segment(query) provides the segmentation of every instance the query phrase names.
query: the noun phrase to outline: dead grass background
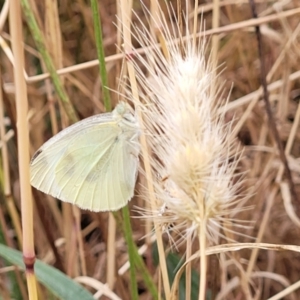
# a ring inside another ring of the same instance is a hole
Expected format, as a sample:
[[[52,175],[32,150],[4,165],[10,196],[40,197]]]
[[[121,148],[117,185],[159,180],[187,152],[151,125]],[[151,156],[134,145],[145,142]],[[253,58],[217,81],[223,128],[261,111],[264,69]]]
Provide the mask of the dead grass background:
[[[248,203],[254,206],[253,210],[243,213],[243,219],[254,221],[254,228],[243,233],[256,238],[261,229],[263,243],[300,245],[300,234],[299,225],[300,203],[292,201],[294,216],[287,212],[288,195],[283,188],[284,178],[277,177],[281,164],[276,146],[272,137],[260,91],[260,62],[258,56],[257,44],[248,1],[220,1],[220,28],[211,31],[213,1],[200,1],[199,12],[203,11],[206,30],[219,36],[220,42],[217,57],[222,70],[220,77],[224,84],[224,96],[229,93],[233,84],[227,114],[228,120],[235,118],[238,140],[246,147],[242,165],[247,172],[248,184],[255,192]],[[299,159],[300,145],[299,123],[300,73],[299,15],[300,1],[256,1],[263,38],[264,59],[269,73],[268,80],[272,110],[283,145],[287,147],[289,137],[294,125],[295,135],[286,154],[297,192],[299,188],[300,163]],[[61,0],[58,5],[58,15],[46,5],[47,1],[32,1],[36,16],[44,33],[48,48],[54,59],[57,69],[61,69],[64,86],[80,118],[84,118],[103,111],[101,90],[91,9],[88,1],[78,1]],[[80,261],[71,209],[61,211],[62,204],[41,193],[34,191],[35,208],[34,213],[34,228],[36,253],[38,258],[60,269],[71,277],[86,275],[103,282],[107,281],[106,262],[110,254],[106,252],[108,233],[107,213],[97,214],[81,210],[81,216],[85,269]],[[32,154],[45,141],[69,123],[62,111],[50,81],[40,74],[46,73],[27,25],[23,20],[23,26],[29,107],[29,118]],[[5,17],[0,39],[2,84],[6,130],[14,129],[15,135],[8,140],[9,153],[8,158],[10,172],[9,179],[12,198],[1,188],[1,210],[6,222],[6,235],[12,246],[20,249],[16,237],[18,230],[14,224],[8,202],[17,207],[17,219],[19,218],[20,200],[16,135],[16,108],[14,97],[13,71],[10,53],[10,39],[7,21]],[[253,281],[253,290],[261,289],[260,299],[268,299],[285,288],[300,280],[300,254],[288,251],[281,252],[260,250],[251,271],[259,277]],[[122,70],[123,56],[119,54],[116,45],[120,43],[116,27],[117,1],[101,0],[99,6],[101,17],[110,90],[118,90]],[[220,277],[220,260],[213,255],[209,262],[207,287],[214,295],[237,274],[237,267],[231,267],[224,278]],[[127,261],[126,248],[122,235],[118,233],[115,242],[117,270]],[[129,299],[128,274],[117,276],[113,289],[123,299]],[[135,241],[141,247],[144,243],[145,226],[141,219],[132,219]],[[252,249],[236,252],[233,257],[246,270]],[[149,249],[144,253],[146,262],[156,280],[158,273]],[[225,299],[246,299],[241,288],[235,288]],[[143,20],[143,14],[139,1],[133,1],[133,8]],[[149,295],[140,283],[140,299],[148,299]],[[284,299],[299,299],[300,291],[296,290]],[[5,275],[1,275],[1,289],[6,290]],[[113,103],[117,103],[119,96],[111,91]],[[130,207],[134,206],[140,199],[135,198],[130,203]],[[237,241],[244,242],[250,239],[236,237]],[[1,168],[1,184],[6,179]],[[278,274],[277,279],[271,279],[271,274]],[[184,249],[180,249],[179,256],[183,254]],[[58,251],[55,258],[54,247]],[[3,298],[6,293],[0,291]]]

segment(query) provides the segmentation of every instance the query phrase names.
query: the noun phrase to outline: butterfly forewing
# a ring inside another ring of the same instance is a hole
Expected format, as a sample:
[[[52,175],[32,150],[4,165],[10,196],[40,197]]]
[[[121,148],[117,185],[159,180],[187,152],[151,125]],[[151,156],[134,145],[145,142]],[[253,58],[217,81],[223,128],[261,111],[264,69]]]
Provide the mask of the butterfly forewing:
[[[68,145],[76,143],[81,137],[91,129],[102,124],[113,121],[110,113],[107,113],[91,117],[76,123],[60,132],[45,143],[43,145],[34,155],[30,163],[31,185],[44,192],[53,195],[58,193],[60,188],[55,185],[55,172],[54,170],[66,151]]]

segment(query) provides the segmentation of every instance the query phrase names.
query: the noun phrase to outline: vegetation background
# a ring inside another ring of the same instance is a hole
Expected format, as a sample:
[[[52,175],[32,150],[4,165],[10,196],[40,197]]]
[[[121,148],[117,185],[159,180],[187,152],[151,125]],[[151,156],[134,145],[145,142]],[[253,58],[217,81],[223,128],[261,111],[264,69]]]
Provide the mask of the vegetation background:
[[[200,22],[202,12],[208,39],[207,50],[211,52],[213,63],[220,66],[220,81],[224,82],[223,95],[230,94],[226,117],[228,121],[234,119],[235,132],[239,141],[245,148],[241,166],[247,177],[246,185],[255,191],[247,203],[253,208],[242,213],[242,218],[253,222],[251,228],[242,230],[244,234],[253,238],[234,236],[234,240],[241,243],[258,242],[282,245],[300,245],[300,203],[293,200],[286,187],[287,182],[282,170],[282,163],[271,129],[262,99],[260,59],[254,25],[259,23],[262,36],[263,52],[272,112],[289,165],[297,194],[300,181],[300,136],[299,132],[300,64],[300,25],[299,20],[300,0],[270,1],[255,1],[258,18],[254,21],[248,1],[238,0],[199,1],[198,12]],[[128,261],[127,247],[122,232],[119,228],[116,235],[110,226],[109,213],[96,213],[76,210],[33,189],[34,245],[37,258],[54,267],[73,278],[79,278],[92,293],[101,289],[92,279],[103,283],[108,282],[112,291],[122,299],[131,299],[129,274],[119,269]],[[30,5],[54,65],[60,75],[60,81],[80,119],[103,112],[102,87],[98,64],[91,2],[82,0],[40,1],[31,0]],[[289,250],[282,251],[249,249],[209,256],[207,276],[207,299],[256,299],[283,299],[298,299],[300,295],[300,254]],[[16,92],[11,41],[12,24],[8,20],[8,1],[2,1],[0,19],[1,75],[2,79],[1,120],[1,146],[7,145],[8,152],[2,152],[0,174],[1,188],[0,195],[1,243],[22,251],[21,232],[21,214],[17,135]],[[23,6],[22,25],[24,47],[28,111],[31,156],[46,140],[72,122],[63,111],[57,94],[48,76],[43,76],[47,69],[32,32],[28,26],[29,18]],[[123,75],[124,57],[120,50],[122,46],[122,37],[117,25],[121,7],[119,1],[103,0],[98,2],[101,19],[108,85],[112,91],[120,91],[120,79]],[[143,219],[131,218],[134,239],[138,247],[142,247],[144,260],[159,290],[161,286],[156,250],[145,237],[148,229]],[[3,259],[0,277],[0,299],[27,299],[26,285],[22,273],[12,269]],[[182,246],[177,248],[166,258],[171,277],[175,275],[177,266],[187,249]],[[147,24],[143,8],[140,1],[127,2],[136,13],[131,20],[139,25],[138,17]],[[138,274],[139,299],[151,299],[148,289]],[[137,195],[130,203],[131,215],[135,215],[134,207],[144,205]],[[53,295],[44,288],[39,288],[40,299],[54,299]],[[120,99],[119,93],[109,92],[114,106]],[[187,16],[193,16],[194,2],[190,1]],[[251,272],[251,282],[244,282],[245,272]],[[167,234],[164,238],[166,249],[170,250]],[[161,2],[162,9],[168,17],[165,4]],[[179,3],[171,1],[176,12]],[[192,282],[197,276],[197,268],[192,275]],[[137,41],[133,41],[135,48],[141,47]],[[185,10],[186,4],[183,0],[181,9]],[[285,296],[278,294],[283,290],[287,291]],[[144,1],[147,8],[151,1]],[[167,20],[175,23],[175,17]],[[135,194],[139,195],[139,183]],[[192,252],[196,251],[198,246],[194,245]]]

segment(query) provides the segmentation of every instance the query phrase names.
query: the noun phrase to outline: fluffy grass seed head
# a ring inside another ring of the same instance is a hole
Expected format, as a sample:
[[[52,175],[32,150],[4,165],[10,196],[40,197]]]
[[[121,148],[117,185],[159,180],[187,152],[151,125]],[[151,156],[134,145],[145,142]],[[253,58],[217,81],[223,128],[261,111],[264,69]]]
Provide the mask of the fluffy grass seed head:
[[[187,235],[198,236],[201,226],[206,226],[205,232],[208,239],[216,242],[221,233],[220,228],[224,229],[225,223],[232,223],[231,216],[235,209],[238,200],[237,193],[242,181],[237,180],[237,165],[240,153],[231,134],[231,124],[224,124],[224,114],[218,113],[220,106],[224,104],[218,95],[221,90],[217,88],[217,79],[211,67],[211,63],[205,59],[205,44],[203,40],[195,47],[192,38],[183,43],[175,43],[173,33],[175,29],[169,30],[163,18],[160,24],[156,24],[161,30],[160,34],[164,37],[169,54],[167,59],[164,55],[145,27],[136,30],[135,37],[143,47],[151,46],[151,50],[147,50],[145,56],[136,53],[137,59],[133,62],[136,70],[138,83],[141,88],[141,103],[135,103],[140,107],[143,117],[145,130],[152,155],[151,164],[155,181],[154,186],[157,199],[160,207],[153,216],[165,228],[171,227],[177,232],[181,232],[182,238]]]

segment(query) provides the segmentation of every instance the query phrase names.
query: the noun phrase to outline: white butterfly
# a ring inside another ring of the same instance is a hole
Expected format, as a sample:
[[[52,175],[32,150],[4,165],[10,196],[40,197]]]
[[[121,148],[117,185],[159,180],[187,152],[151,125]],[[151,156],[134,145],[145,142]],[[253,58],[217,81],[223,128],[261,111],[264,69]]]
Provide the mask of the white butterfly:
[[[32,186],[63,201],[78,205],[81,208],[97,212],[101,211],[116,210],[126,205],[133,196],[139,161],[138,157],[140,150],[139,137],[140,129],[131,107],[126,102],[120,102],[112,112],[93,116],[76,123],[60,132],[45,143],[33,156],[30,164],[31,180]]]

